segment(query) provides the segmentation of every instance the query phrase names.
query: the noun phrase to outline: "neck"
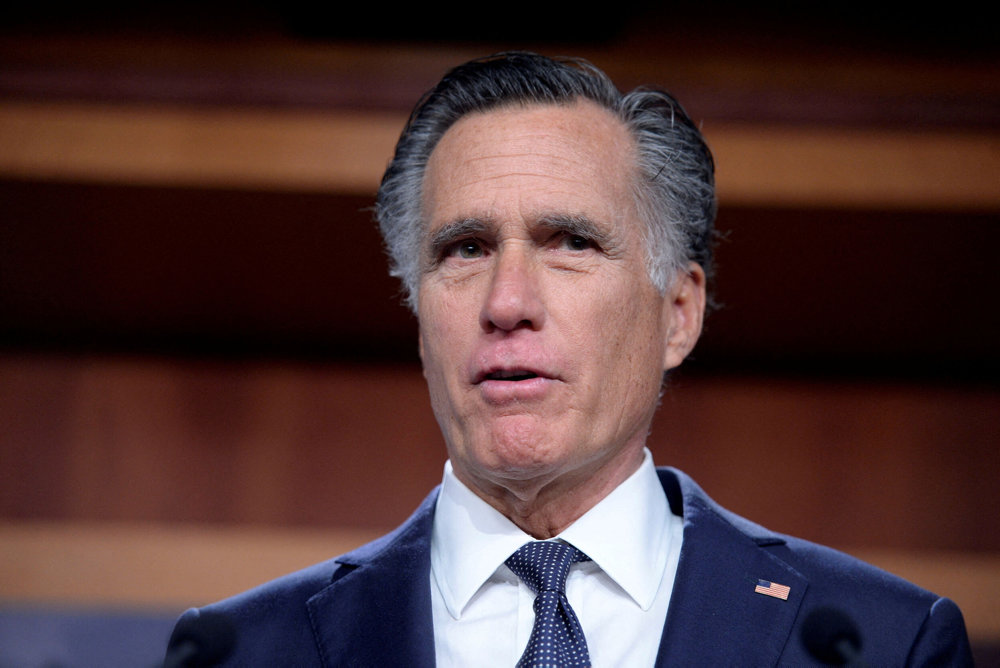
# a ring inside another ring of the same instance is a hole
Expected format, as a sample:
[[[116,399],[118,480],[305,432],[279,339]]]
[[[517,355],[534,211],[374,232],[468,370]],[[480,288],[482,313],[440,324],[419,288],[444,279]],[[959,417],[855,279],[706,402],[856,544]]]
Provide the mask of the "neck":
[[[526,533],[537,539],[544,540],[558,535],[603,499],[637,470],[643,461],[643,451],[639,449],[605,463],[595,471],[591,470],[538,477],[527,480],[494,479],[469,475],[455,468],[453,473],[470,489]]]

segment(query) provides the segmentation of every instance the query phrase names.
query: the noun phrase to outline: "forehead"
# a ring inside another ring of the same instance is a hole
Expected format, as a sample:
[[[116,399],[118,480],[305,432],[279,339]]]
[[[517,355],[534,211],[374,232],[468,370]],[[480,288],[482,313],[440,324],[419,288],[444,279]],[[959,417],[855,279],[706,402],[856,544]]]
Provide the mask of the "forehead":
[[[442,137],[429,158],[424,181],[424,208],[432,227],[444,219],[510,213],[491,209],[517,207],[523,213],[553,213],[545,209],[560,209],[559,213],[599,215],[631,207],[634,161],[633,142],[624,124],[608,111],[589,101],[580,101],[567,105],[540,105],[506,108],[470,114],[457,121]]]

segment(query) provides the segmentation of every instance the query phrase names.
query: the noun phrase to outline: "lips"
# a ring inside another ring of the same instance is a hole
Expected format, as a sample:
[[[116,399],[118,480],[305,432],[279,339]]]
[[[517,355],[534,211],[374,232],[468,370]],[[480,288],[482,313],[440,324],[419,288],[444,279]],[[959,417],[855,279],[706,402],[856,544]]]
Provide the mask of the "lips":
[[[507,409],[514,405],[522,406],[539,402],[549,397],[555,386],[553,382],[555,378],[534,368],[519,366],[506,366],[502,368],[489,368],[476,375],[475,385],[486,404]]]
[[[487,381],[492,381],[516,383],[539,378],[551,380],[552,376],[540,369],[529,366],[514,365],[504,366],[490,367],[480,370],[473,376],[473,384],[480,384]]]

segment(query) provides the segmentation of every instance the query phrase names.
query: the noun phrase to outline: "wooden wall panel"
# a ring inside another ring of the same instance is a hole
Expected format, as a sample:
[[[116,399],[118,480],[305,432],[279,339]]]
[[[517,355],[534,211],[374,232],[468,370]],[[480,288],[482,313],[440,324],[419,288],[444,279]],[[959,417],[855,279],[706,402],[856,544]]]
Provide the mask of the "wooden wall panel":
[[[651,437],[658,461],[674,464],[691,473],[711,495],[731,509],[776,529],[829,544],[994,550],[1000,548],[1000,516],[987,510],[1000,501],[1000,453],[996,446],[1000,430],[1000,392],[994,390],[865,381],[841,382],[755,377],[681,380],[665,397]]]
[[[84,359],[22,359],[6,360],[0,373],[0,414],[3,469],[0,490],[4,516],[22,518],[70,518],[82,520],[170,520],[323,525],[388,528],[405,517],[440,478],[444,455],[419,372],[393,367],[316,369],[271,365]]]
[[[300,42],[266,22],[250,40],[188,39],[154,30],[148,33],[103,37],[11,33],[0,36],[0,493],[1,590],[56,603],[173,602],[223,595],[343,549],[401,521],[439,478],[445,453],[413,355],[413,319],[400,307],[366,209],[407,108],[448,66],[496,48],[468,43],[444,47]],[[997,292],[998,102],[995,49],[963,40],[936,54],[922,44],[891,44],[883,23],[867,46],[857,43],[858,29],[801,34],[781,7],[781,22],[736,23],[647,21],[614,45],[572,45],[626,87],[653,82],[673,90],[704,129],[717,157],[722,208],[719,295],[727,307],[714,316],[694,360],[672,381],[649,443],[658,462],[683,467],[722,503],[773,528],[845,547],[959,600],[978,638],[1000,638],[996,591],[1000,530],[998,321],[989,299]],[[143,577],[163,580],[157,599],[144,599]],[[230,567],[245,551],[255,555],[245,570]],[[206,581],[208,571],[245,578]],[[935,38],[948,32],[934,15]]]
[[[185,521],[340,527],[389,528],[405,518],[440,477],[445,454],[419,369],[410,365],[335,366],[240,362],[189,362],[141,359],[6,357],[0,361],[0,458],[4,463],[0,485],[0,517],[23,519]],[[990,510],[1000,502],[996,471],[1000,470],[1000,394],[996,390],[940,387],[681,375],[665,397],[649,443],[657,462],[686,469],[718,501],[775,529],[830,543],[879,547],[1000,550],[1000,516]]]

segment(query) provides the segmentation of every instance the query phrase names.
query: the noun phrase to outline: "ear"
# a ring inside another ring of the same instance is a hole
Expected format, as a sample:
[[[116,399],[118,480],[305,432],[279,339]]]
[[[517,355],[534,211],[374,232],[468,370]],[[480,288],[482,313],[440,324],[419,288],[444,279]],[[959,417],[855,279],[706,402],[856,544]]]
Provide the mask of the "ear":
[[[664,300],[664,330],[667,334],[667,342],[664,359],[664,371],[678,367],[694,347],[701,333],[706,302],[706,279],[704,271],[698,263],[691,263],[686,271],[679,271]]]

